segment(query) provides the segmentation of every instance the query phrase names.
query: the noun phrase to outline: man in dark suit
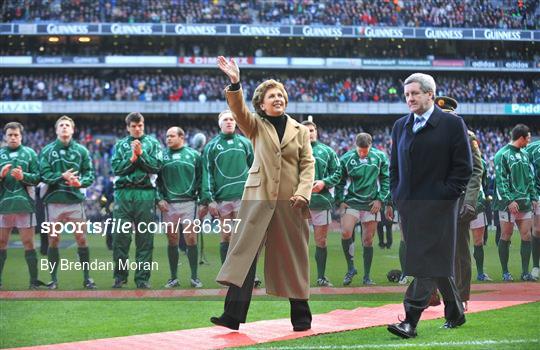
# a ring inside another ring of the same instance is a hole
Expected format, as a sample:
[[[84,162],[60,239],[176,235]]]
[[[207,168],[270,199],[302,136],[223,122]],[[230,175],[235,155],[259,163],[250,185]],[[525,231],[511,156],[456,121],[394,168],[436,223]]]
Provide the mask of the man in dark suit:
[[[445,328],[455,328],[465,323],[463,308],[453,279],[454,271],[454,261],[458,208],[458,199],[465,189],[472,172],[471,150],[469,145],[466,127],[462,119],[446,112],[434,105],[436,86],[433,78],[427,74],[414,73],[404,81],[404,91],[407,104],[411,113],[399,119],[394,125],[392,132],[392,148],[390,170],[392,197],[401,216],[402,229],[407,248],[404,270],[404,275],[414,276],[413,282],[409,285],[404,298],[406,317],[404,321],[387,326],[390,332],[404,338],[415,337],[417,324],[423,311],[428,305],[431,294],[437,287],[441,291],[445,305]]]

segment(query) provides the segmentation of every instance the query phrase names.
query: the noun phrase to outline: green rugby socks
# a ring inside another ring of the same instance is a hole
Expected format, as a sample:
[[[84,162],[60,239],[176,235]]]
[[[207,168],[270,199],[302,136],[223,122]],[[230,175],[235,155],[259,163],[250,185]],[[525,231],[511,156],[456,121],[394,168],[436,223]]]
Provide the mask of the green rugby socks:
[[[526,241],[522,240],[520,249],[522,264],[522,273],[525,274],[529,273],[529,263],[531,255],[531,241]]]
[[[52,270],[50,272],[52,281],[57,282],[57,275],[59,259],[59,250],[57,247],[53,247],[49,246],[48,251],[48,257],[49,269],[52,265],[53,266]]]
[[[316,266],[317,264],[318,279],[320,279],[324,278],[326,265],[327,257],[327,247],[316,247],[315,254]]]
[[[30,250],[25,251],[25,259],[27,264],[30,277],[30,283],[37,281],[38,270],[37,265],[37,259],[36,252],[34,249]]]
[[[187,249],[187,255],[190,266],[191,272],[191,276],[192,280],[197,278],[198,260],[198,252],[197,245],[189,246],[188,244]]]
[[[174,246],[169,245],[168,248],[168,258],[171,276],[171,279],[177,279],[177,275],[179,256],[178,245],[174,245]]]
[[[502,269],[503,273],[508,273],[508,269],[509,249],[510,241],[502,240],[504,239],[499,239],[498,246],[498,251]]]
[[[348,271],[354,269],[354,243],[352,238],[347,238],[349,239],[342,239],[342,248],[344,253],[348,268]]]
[[[220,245],[220,253],[221,263],[223,264],[226,258],[227,252],[228,252],[229,242],[221,242]]]
[[[484,259],[484,252],[483,245],[477,246],[475,244],[473,255],[476,262],[477,272],[478,275],[482,275],[484,273],[483,269]]]

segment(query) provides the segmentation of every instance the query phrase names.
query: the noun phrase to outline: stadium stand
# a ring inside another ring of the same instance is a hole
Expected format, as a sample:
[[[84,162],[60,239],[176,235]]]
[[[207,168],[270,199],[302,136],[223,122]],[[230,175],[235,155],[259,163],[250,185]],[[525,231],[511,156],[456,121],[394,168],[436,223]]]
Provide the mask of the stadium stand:
[[[537,1],[523,2],[508,0],[473,0],[466,3],[456,0],[445,1],[435,0],[379,0],[374,2],[365,0],[317,1],[296,0],[282,1],[239,1],[241,2],[175,0],[167,2],[152,0],[133,2],[126,0],[101,0],[97,3],[90,0],[76,0],[50,1],[45,3],[26,0],[15,0],[5,2],[2,8],[2,22],[21,21],[37,21],[52,20],[66,22],[87,22],[196,23],[257,23],[347,25],[373,25],[423,27],[427,26],[440,27],[450,27],[519,28],[538,29],[540,14]]]
[[[196,101],[201,102],[223,100],[222,89],[228,84],[225,78],[206,72],[198,74],[188,71],[189,74],[150,71],[146,72],[137,71],[112,74],[51,73],[35,74],[16,73],[7,75],[0,75],[0,95],[3,101],[41,100],[46,101]],[[400,79],[396,74],[380,76],[368,76],[364,74],[318,74],[273,72],[263,77],[260,71],[253,71],[247,74],[243,82],[243,89],[252,92],[261,81],[271,77],[284,82],[290,101],[306,102],[401,102],[402,91]],[[540,100],[540,78],[499,76],[483,74],[475,77],[442,75],[437,76],[438,90],[440,94],[451,94],[461,102],[510,103],[532,103]]]
[[[34,67],[40,57],[58,57],[149,56],[204,57],[214,57],[221,54],[238,57],[304,57],[323,58],[327,57],[424,60],[444,59],[453,60],[526,61],[538,70],[540,58],[536,40],[438,40],[431,38],[354,37],[342,38],[333,37],[228,35],[214,36],[173,34],[169,35],[90,35],[90,41],[82,43],[74,33],[55,35],[57,42],[51,42],[48,32],[38,31],[30,35],[18,34],[0,35],[0,56],[30,56],[28,66],[3,69],[0,75],[0,98],[2,102],[19,101],[88,101],[197,102],[223,101],[222,89],[228,83],[217,71],[197,69],[125,69],[116,67],[103,69]],[[11,0],[0,4],[1,21],[5,24],[93,23],[212,24],[247,24],[276,27],[281,25],[409,27],[420,28],[445,28],[540,29],[540,5],[538,1],[490,0],[379,0],[375,1],[359,0],[320,1],[306,0],[269,1],[177,0],[163,1],[95,0],[51,0],[47,1]],[[386,66],[354,71],[316,68],[297,70],[269,69],[263,68],[243,69],[242,84],[248,97],[261,80],[272,77],[284,82],[291,102],[354,102],[403,103],[401,81],[409,73]],[[467,65],[435,73],[439,95],[450,94],[461,103],[526,104],[540,103],[540,78],[537,71],[497,72],[498,66],[490,72],[474,71]],[[85,110],[69,113],[75,120],[77,137],[91,151],[98,178],[89,191],[89,216],[99,217],[98,197],[110,178],[110,159],[115,139],[126,134],[122,115],[116,114],[89,117]],[[319,139],[342,154],[353,147],[355,133],[366,131],[373,135],[375,147],[389,153],[391,124],[399,115],[375,116],[366,113],[361,116],[314,116],[321,119]],[[491,174],[494,153],[508,142],[509,129],[519,118],[481,116],[468,112],[467,123],[476,132]],[[164,143],[166,126],[179,125],[185,128],[188,140],[200,131],[210,139],[217,131],[215,116],[199,113],[196,118],[157,112],[148,115],[147,131]],[[3,113],[2,120],[21,120],[26,128],[25,143],[38,151],[55,137],[51,127],[58,115],[9,114]],[[538,124],[534,119],[521,120],[533,128],[533,135],[538,133]],[[305,119],[308,113],[295,113],[299,119]]]
[[[380,25],[422,27],[426,26],[443,27],[467,27],[510,28],[536,27],[538,22],[533,21],[537,14],[535,4],[527,8],[518,8],[516,1],[487,1],[477,0],[468,2],[466,7],[461,1],[452,0],[443,2],[435,0],[421,1],[395,1],[378,1],[375,7],[372,1],[334,1],[312,2],[298,1],[276,2],[264,2],[259,12],[259,19],[263,22],[272,22],[298,24],[355,25]]]
[[[410,45],[411,40],[398,40],[384,39],[363,41],[352,39],[307,38],[300,40],[296,38],[240,37],[222,37],[217,44],[208,38],[194,37],[168,37],[150,36],[142,40],[134,40],[121,36],[112,37],[104,36],[92,36],[90,42],[82,43],[75,37],[58,37],[59,42],[50,42],[44,36],[14,36],[0,38],[0,54],[4,56],[92,56],[125,55],[190,56],[195,57],[225,55],[240,57],[321,57],[421,59],[432,58],[437,59],[511,60],[540,60],[540,54],[532,42],[501,42],[463,41],[460,45],[450,44],[446,41],[426,40],[415,40],[414,45]]]

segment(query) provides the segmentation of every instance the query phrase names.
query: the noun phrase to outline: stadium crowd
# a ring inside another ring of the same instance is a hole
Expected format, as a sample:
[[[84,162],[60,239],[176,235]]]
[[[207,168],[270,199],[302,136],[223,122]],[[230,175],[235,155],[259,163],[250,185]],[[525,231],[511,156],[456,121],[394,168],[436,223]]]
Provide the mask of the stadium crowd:
[[[537,4],[533,4],[529,7],[519,8],[517,2],[505,1],[493,1],[477,0],[469,1],[465,4],[461,1],[456,0],[446,1],[435,0],[409,1],[398,0],[388,1],[379,1],[375,4],[371,1],[325,1],[321,2],[294,0],[295,1],[264,2],[259,12],[259,19],[263,22],[277,22],[283,24],[305,24],[348,25],[375,25],[421,27],[431,26],[436,27],[475,27],[498,28],[537,28],[538,24],[534,19],[539,15],[536,10]]]
[[[138,72],[133,74],[123,74],[109,75],[105,78],[95,75],[67,73],[29,74],[12,74],[0,76],[0,96],[3,101],[38,100],[47,101],[195,101],[201,102],[223,100],[223,87],[227,85],[226,80],[221,77],[208,74],[169,74],[165,72]],[[402,97],[401,84],[398,78],[389,76],[383,77],[359,75],[355,77],[347,76],[302,76],[298,75],[274,73],[273,78],[283,82],[288,92],[290,101],[301,102],[400,102]],[[442,95],[450,94],[461,102],[500,103],[540,103],[540,79],[483,76],[442,76],[438,78],[439,90]],[[255,73],[250,73],[242,84],[247,97],[263,79]]]
[[[523,2],[506,0],[472,0],[465,2],[457,0],[442,1],[438,0],[379,0],[375,2],[366,0],[356,1],[351,0],[331,1],[296,0],[280,1],[247,1],[233,2],[213,0],[198,1],[182,0],[161,1],[151,0],[136,2],[125,0],[65,0],[49,1],[45,3],[26,0],[15,0],[5,2],[2,8],[2,22],[52,20],[67,22],[99,22],[190,23],[271,23],[305,25],[317,24],[330,25],[366,25],[428,27],[464,27],[538,29],[540,25],[538,1]]]
[[[321,38],[297,40],[293,38],[251,38],[223,37],[218,44],[211,38],[202,38],[150,37],[145,40],[130,40],[130,38],[107,37],[95,38],[89,43],[80,43],[74,38],[62,37],[58,43],[45,43],[41,38],[27,37],[0,38],[0,56],[108,56],[113,55],[126,56],[133,55],[215,57],[219,55],[238,57],[328,57],[351,58],[404,59],[430,59],[509,60],[540,61],[540,53],[527,43],[523,42],[464,42],[449,49],[445,42],[428,40],[424,41],[415,41],[413,46],[406,42],[381,39],[375,41],[347,39],[338,40]]]

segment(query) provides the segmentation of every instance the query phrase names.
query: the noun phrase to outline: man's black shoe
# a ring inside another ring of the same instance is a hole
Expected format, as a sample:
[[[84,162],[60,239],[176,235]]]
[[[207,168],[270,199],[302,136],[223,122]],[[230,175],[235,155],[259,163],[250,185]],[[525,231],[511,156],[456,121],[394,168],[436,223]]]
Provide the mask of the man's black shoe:
[[[466,320],[464,315],[461,316],[461,317],[456,320],[448,320],[443,324],[442,328],[449,329],[457,328],[458,327],[464,324],[465,324]]]
[[[222,316],[218,317],[211,317],[210,320],[213,324],[220,326],[221,326],[234,330],[238,330],[239,328],[240,322],[237,321],[231,317],[227,315],[223,314]]]
[[[410,323],[403,321],[404,322],[394,324],[390,324],[387,328],[389,332],[400,337],[405,339],[412,338],[416,337],[417,335],[416,328],[411,325]]]

